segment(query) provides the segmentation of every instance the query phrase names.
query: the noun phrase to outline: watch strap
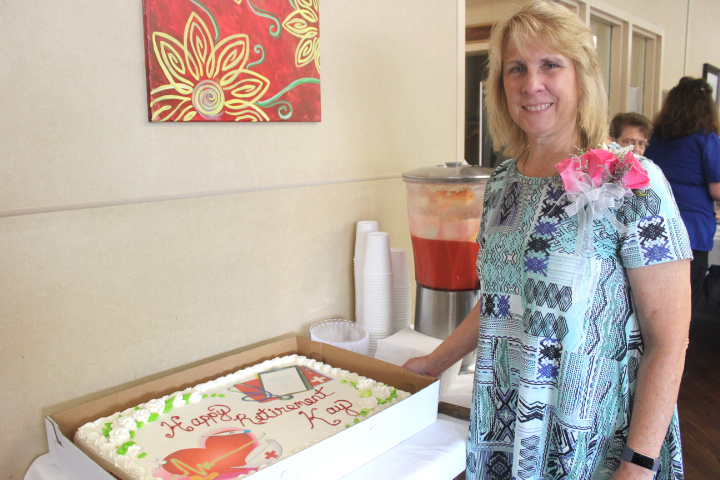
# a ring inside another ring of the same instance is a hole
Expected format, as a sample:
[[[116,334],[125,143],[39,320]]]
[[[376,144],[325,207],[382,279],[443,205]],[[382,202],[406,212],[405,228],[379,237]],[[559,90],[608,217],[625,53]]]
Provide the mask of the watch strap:
[[[625,444],[621,457],[624,460],[652,471],[657,472],[660,466],[660,459],[658,458],[651,457],[635,451],[626,445]]]

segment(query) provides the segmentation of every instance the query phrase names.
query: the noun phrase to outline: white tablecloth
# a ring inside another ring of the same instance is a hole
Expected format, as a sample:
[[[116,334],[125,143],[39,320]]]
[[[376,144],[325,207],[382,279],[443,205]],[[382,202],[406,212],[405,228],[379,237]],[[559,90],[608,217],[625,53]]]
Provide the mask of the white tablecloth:
[[[390,479],[397,480],[452,480],[465,469],[465,446],[467,438],[468,422],[440,414],[436,422],[343,478],[345,480]],[[35,460],[26,474],[23,480],[88,480],[86,479],[70,479],[53,463],[49,454],[43,454]],[[440,396],[440,400],[469,408],[472,389],[472,375],[460,375],[449,391]]]

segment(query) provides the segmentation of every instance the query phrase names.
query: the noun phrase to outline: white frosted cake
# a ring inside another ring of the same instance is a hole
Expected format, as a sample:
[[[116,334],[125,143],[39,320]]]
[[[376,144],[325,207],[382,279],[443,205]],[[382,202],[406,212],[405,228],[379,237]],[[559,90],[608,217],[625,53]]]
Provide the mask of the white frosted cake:
[[[103,466],[115,466],[110,469],[124,480],[225,480],[242,478],[347,428],[411,395],[367,378],[300,356],[292,355],[270,360],[182,391],[156,399],[83,425],[75,434],[75,443]]]

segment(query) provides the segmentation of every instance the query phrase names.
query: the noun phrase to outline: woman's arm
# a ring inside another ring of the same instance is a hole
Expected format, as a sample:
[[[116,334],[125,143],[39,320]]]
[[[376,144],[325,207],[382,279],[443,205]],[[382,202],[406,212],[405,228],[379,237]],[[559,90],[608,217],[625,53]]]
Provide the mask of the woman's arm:
[[[437,378],[447,369],[475,349],[478,342],[480,311],[480,302],[478,302],[472,310],[454,332],[430,354],[422,357],[415,357],[408,360],[403,366],[408,369],[420,374],[426,374]]]
[[[637,311],[643,342],[644,352],[638,368],[635,398],[629,431],[627,445],[637,452],[653,457],[658,457],[676,405],[688,341],[688,335],[691,313],[689,260],[679,260],[645,267],[626,269]],[[651,471],[627,462],[623,461],[613,479],[653,479]]]
[[[708,183],[708,190],[710,195],[714,201],[720,201],[720,182],[716,182],[714,183]]]

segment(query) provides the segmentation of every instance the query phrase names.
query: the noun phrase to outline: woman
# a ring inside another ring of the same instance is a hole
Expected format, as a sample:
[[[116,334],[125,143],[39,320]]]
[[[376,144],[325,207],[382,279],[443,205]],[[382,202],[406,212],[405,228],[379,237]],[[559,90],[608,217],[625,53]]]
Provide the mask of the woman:
[[[633,153],[636,155],[644,155],[645,151],[648,146],[652,131],[652,124],[648,118],[640,114],[633,112],[619,113],[614,116],[610,124],[609,137],[615,142],[624,147],[630,146],[634,146]]]
[[[691,277],[693,309],[697,303],[702,284],[708,269],[708,253],[713,250],[713,239],[716,229],[716,221],[713,201],[720,201],[720,143],[717,107],[713,100],[711,87],[705,80],[684,77],[668,94],[661,110],[655,119],[652,141],[648,154],[662,170],[669,181],[683,220],[687,229],[694,258],[691,263]]]
[[[687,236],[660,170],[644,157],[641,162],[651,182],[643,194],[626,198],[622,206],[610,213],[621,226],[604,217],[593,222],[581,236],[579,214],[570,215],[568,198],[556,166],[579,148],[597,147],[607,136],[606,97],[590,30],[572,12],[552,2],[533,0],[494,28],[490,42],[490,63],[486,99],[493,142],[510,157],[495,170],[487,186],[480,235],[481,252],[478,259],[481,299],[457,330],[430,355],[410,359],[405,366],[416,372],[436,376],[477,346],[477,357],[467,457],[467,479],[652,479],[655,462],[660,465],[659,479],[682,479],[683,473],[679,431],[675,406],[683,365],[689,319],[689,248]],[[577,241],[587,235],[587,243]]]

